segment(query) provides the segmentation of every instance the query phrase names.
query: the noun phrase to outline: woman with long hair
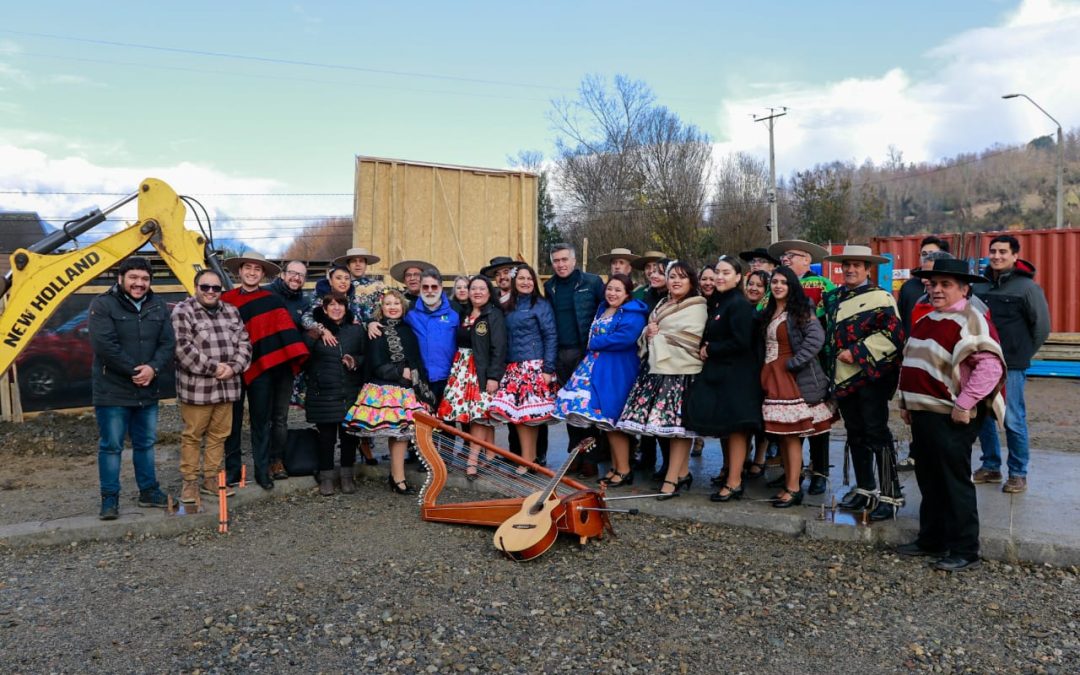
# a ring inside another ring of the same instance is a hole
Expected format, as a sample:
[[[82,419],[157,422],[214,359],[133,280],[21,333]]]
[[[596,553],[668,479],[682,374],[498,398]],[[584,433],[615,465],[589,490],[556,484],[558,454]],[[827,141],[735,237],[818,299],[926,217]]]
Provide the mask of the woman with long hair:
[[[396,289],[384,289],[374,319],[381,324],[381,333],[370,342],[367,353],[369,365],[369,381],[359,392],[356,402],[346,417],[346,426],[359,436],[388,438],[391,466],[389,486],[397,494],[412,494],[413,490],[405,481],[405,456],[409,440],[414,436],[413,413],[431,408],[435,402],[428,383],[417,339],[411,328],[402,320],[407,306],[407,300],[402,292]]]
[[[647,367],[641,371],[632,388],[616,428],[627,433],[638,433],[670,439],[668,467],[660,487],[660,500],[669,499],[692,486],[693,477],[689,470],[689,457],[691,441],[695,434],[684,426],[684,397],[695,376],[701,371],[700,342],[707,316],[706,301],[698,293],[696,272],[685,262],[675,260],[666,268],[667,295],[650,314],[648,323],[638,343],[648,354]]]
[[[744,287],[744,293],[748,301],[756,308],[763,309],[770,281],[770,274],[762,270],[753,270],[745,276]]]
[[[801,504],[803,496],[801,488],[802,470],[802,438],[827,433],[836,419],[835,404],[827,400],[828,384],[817,357],[825,342],[824,331],[814,312],[814,306],[804,293],[798,277],[789,267],[782,266],[773,271],[770,281],[770,296],[759,322],[758,339],[765,345],[764,364],[761,373],[761,385],[764,392],[762,411],[766,432],[779,437],[786,484],[773,501],[773,507],[785,508]]]
[[[529,265],[520,265],[511,270],[511,293],[504,306],[507,337],[507,366],[491,402],[491,417],[514,425],[520,444],[520,454],[525,461],[535,462],[539,427],[554,422],[556,385],[555,380],[555,363],[557,347],[557,336],[554,313],[550,304],[540,296],[538,277]],[[525,472],[525,467],[520,467],[519,472]]]
[[[632,298],[632,282],[627,274],[612,274],[605,287],[604,300],[599,307],[591,326],[586,354],[568,382],[558,393],[555,416],[572,426],[597,428],[605,431],[611,448],[612,469],[601,479],[609,489],[632,484],[634,477],[630,463],[630,436],[614,428],[627,401],[629,391],[638,375],[641,360],[637,353],[637,342],[647,322],[648,309],[642,301]]]
[[[366,338],[363,327],[356,323],[344,294],[334,291],[323,296],[318,307],[313,312],[313,319],[335,338],[335,344],[331,345],[318,338],[317,331],[310,331],[304,336],[311,355],[305,365],[305,415],[308,423],[315,424],[319,438],[318,462],[319,468],[319,491],[322,496],[334,495],[336,478],[334,467],[335,446],[340,445],[340,486],[343,494],[355,493],[354,467],[358,442],[357,436],[347,432],[343,425],[351,405],[355,403],[363,381],[362,367]]]
[[[716,289],[701,341],[700,356],[704,363],[703,371],[695,379],[686,396],[685,413],[687,428],[699,434],[723,439],[725,466],[729,468],[727,481],[710,499],[722,502],[743,497],[741,470],[745,461],[750,436],[762,427],[760,368],[754,344],[754,310],[742,293],[742,276],[732,257],[722,256],[715,267]]]
[[[464,275],[458,275],[454,280],[452,295],[450,299],[451,306],[460,314],[468,312],[470,308],[469,297],[469,277]]]
[[[494,439],[494,421],[490,416],[491,401],[506,370],[507,339],[504,315],[497,305],[491,280],[479,275],[471,278],[468,286],[470,307],[463,315],[456,334],[457,348],[444,395],[437,414],[442,420],[469,424],[469,433],[482,440],[490,442]],[[478,475],[478,461],[481,447],[475,444],[471,449],[466,470],[467,479],[475,479]]]

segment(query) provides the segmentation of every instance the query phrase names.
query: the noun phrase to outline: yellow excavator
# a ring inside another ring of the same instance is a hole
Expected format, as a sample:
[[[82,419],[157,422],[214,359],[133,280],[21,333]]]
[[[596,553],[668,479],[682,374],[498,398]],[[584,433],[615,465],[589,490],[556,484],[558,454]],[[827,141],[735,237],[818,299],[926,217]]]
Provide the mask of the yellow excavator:
[[[62,228],[27,248],[18,249],[11,254],[11,272],[0,281],[0,294],[7,300],[0,315],[0,374],[6,372],[18,355],[67,297],[149,242],[157,251],[189,294],[194,294],[194,275],[203,268],[215,269],[227,288],[231,284],[212,248],[212,231],[196,232],[185,228],[186,204],[191,205],[202,230],[202,220],[196,208],[202,205],[190,197],[179,196],[166,182],[148,177],[141,183],[137,192],[126,196],[103,210],[94,210],[85,216],[68,222]],[[66,253],[52,253],[106,220],[107,215],[137,199],[138,220],[118,232],[90,245]],[[209,214],[203,209],[209,229]]]

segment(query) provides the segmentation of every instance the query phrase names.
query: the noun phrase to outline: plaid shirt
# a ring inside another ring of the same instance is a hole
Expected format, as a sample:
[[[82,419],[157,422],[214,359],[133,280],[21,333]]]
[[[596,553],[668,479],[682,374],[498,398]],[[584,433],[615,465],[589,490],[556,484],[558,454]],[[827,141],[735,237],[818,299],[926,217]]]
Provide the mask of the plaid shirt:
[[[252,347],[237,307],[221,301],[216,312],[208,312],[193,296],[177,304],[172,313],[172,321],[176,338],[177,398],[185,404],[204,405],[235,401],[240,398],[242,383],[241,375],[251,362]],[[227,363],[235,375],[227,380],[216,380],[214,373],[219,363]]]

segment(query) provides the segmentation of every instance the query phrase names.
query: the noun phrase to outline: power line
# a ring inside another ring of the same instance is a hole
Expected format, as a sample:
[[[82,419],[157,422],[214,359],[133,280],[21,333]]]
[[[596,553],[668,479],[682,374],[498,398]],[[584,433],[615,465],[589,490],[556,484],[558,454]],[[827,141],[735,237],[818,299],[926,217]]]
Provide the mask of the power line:
[[[311,197],[334,196],[343,196],[354,197],[354,192],[340,193],[326,192],[328,193],[199,193],[199,197],[218,196],[231,196],[236,197],[240,196],[265,197]],[[131,192],[86,192],[64,191],[41,191],[13,190],[0,190],[0,194],[25,195],[55,195],[78,196],[126,196]]]

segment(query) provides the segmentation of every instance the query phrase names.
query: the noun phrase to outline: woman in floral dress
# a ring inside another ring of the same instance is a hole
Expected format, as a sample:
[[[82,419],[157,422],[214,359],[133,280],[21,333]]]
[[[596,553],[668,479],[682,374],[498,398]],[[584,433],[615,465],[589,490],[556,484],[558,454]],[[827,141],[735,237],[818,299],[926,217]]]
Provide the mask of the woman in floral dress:
[[[529,265],[519,265],[511,271],[511,294],[503,308],[506,320],[508,364],[497,391],[492,398],[490,413],[492,418],[513,424],[519,440],[521,457],[530,463],[535,461],[539,427],[554,422],[555,398],[555,362],[557,346],[557,337],[554,313],[549,302],[541,297],[536,273]],[[521,466],[517,472],[524,473],[527,467]]]
[[[632,281],[626,274],[613,274],[605,286],[605,300],[601,304],[591,326],[586,354],[568,382],[558,393],[555,416],[573,426],[598,428],[606,431],[612,455],[612,468],[603,479],[609,489],[633,484],[633,477],[629,455],[630,437],[615,427],[640,368],[640,359],[637,353],[637,342],[647,322],[648,309],[642,300],[632,299]]]
[[[779,438],[786,485],[773,501],[773,507],[786,508],[802,503],[802,438],[827,433],[836,419],[836,405],[827,399],[828,390],[827,381],[817,357],[825,341],[824,330],[815,315],[813,305],[804,292],[798,278],[790,268],[782,265],[773,272],[770,282],[770,296],[760,319],[759,339],[763,340],[765,349],[764,366],[761,373],[761,384],[765,396],[762,410],[766,432]]]
[[[504,315],[494,301],[495,294],[490,280],[482,276],[474,276],[469,283],[470,310],[462,314],[456,337],[458,348],[453,361],[444,396],[437,413],[438,417],[449,422],[469,423],[469,433],[484,441],[492,442],[495,422],[490,415],[491,401],[506,370],[507,339]],[[473,445],[471,450],[465,475],[471,479],[478,475],[477,465],[481,446]]]
[[[676,261],[669,264],[666,271],[667,295],[650,314],[649,321],[639,341],[640,347],[648,352],[647,368],[643,369],[634,384],[616,427],[622,431],[670,438],[668,469],[660,487],[661,500],[676,496],[680,490],[691,486],[693,478],[689,471],[690,442],[695,435],[683,426],[683,399],[687,389],[704,365],[700,357],[700,342],[707,317],[706,302],[697,292],[697,273],[686,262]]]

